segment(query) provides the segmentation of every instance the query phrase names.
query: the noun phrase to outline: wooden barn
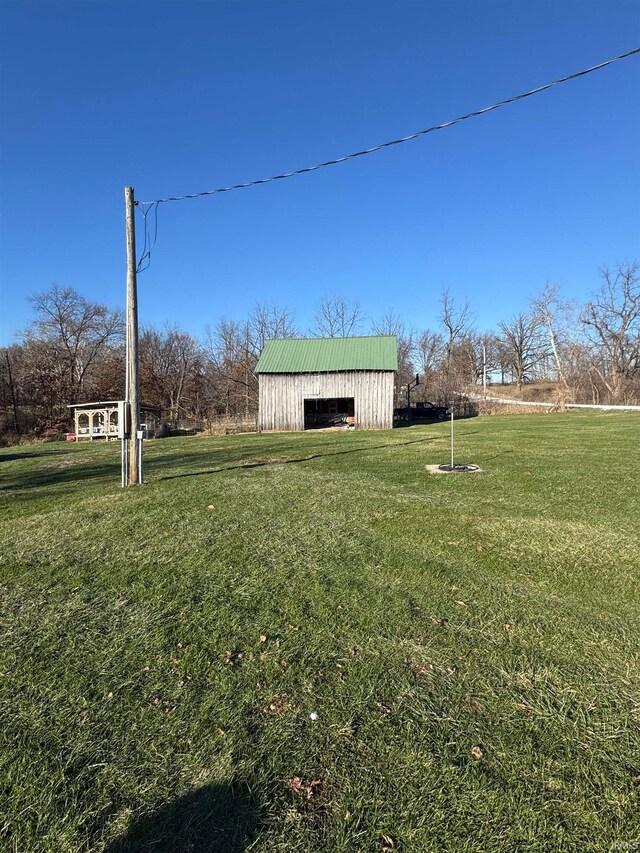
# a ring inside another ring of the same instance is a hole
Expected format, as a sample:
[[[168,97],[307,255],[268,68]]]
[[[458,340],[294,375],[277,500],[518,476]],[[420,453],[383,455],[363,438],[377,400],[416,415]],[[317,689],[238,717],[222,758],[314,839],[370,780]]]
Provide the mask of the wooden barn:
[[[259,383],[258,429],[263,430],[300,430],[336,426],[353,427],[359,429],[389,429],[393,427],[394,381],[397,368],[397,342],[395,336],[370,336],[364,337],[318,339],[280,339],[267,342],[256,367]]]

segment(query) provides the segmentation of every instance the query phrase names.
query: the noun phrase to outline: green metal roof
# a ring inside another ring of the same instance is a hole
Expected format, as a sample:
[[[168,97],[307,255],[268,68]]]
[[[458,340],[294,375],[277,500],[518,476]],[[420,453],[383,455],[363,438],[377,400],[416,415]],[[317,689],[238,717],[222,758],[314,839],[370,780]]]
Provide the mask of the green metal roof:
[[[267,341],[256,367],[256,373],[307,373],[355,370],[370,370],[393,371],[397,370],[397,341],[395,336],[370,336],[364,337],[314,339],[281,339]]]

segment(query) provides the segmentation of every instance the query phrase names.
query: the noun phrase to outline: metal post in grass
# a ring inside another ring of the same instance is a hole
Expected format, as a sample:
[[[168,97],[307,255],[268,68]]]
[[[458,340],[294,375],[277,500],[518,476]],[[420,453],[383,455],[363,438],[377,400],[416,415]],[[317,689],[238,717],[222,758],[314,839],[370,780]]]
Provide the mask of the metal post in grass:
[[[124,488],[127,484],[127,455],[126,440],[123,436],[120,440],[121,442],[121,486]]]
[[[137,430],[138,452],[138,462],[139,466],[138,471],[138,484],[142,485],[144,481],[143,476],[143,442],[144,430]]]
[[[451,418],[451,470],[452,472],[454,469],[454,408],[453,403],[450,408]]]
[[[487,391],[487,375],[486,352],[486,345],[483,344],[483,395],[486,401]]]
[[[452,402],[446,411],[450,416],[450,463],[445,463],[438,465],[434,465],[430,464],[424,467],[432,473],[478,473],[482,470],[478,465],[470,463],[464,463],[455,464],[454,453],[454,430],[455,402]],[[461,399],[458,404],[461,417],[464,417],[466,413],[464,406],[464,401]]]

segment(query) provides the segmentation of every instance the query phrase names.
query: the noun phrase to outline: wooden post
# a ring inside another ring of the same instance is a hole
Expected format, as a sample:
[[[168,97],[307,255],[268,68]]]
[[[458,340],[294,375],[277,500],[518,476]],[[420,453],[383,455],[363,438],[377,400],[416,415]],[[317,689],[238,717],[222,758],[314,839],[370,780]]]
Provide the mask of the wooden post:
[[[136,262],[134,205],[134,188],[125,186],[126,241],[127,253],[127,293],[126,316],[127,360],[126,393],[125,397],[130,409],[128,485],[136,485],[139,481],[139,447],[137,436],[140,425],[138,333],[137,283]]]

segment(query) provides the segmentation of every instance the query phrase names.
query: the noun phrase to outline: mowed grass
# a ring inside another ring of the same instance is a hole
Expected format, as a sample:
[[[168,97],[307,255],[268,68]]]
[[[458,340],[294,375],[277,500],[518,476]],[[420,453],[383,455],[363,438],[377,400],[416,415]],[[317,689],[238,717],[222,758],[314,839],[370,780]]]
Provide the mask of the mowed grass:
[[[448,423],[382,432],[281,434],[160,440],[146,443],[146,486],[119,489],[119,445],[45,445],[0,451],[1,498],[0,847],[9,851],[373,851],[597,851],[640,841],[640,591],[640,418],[633,414],[498,415],[456,422],[458,459],[483,466],[479,475],[429,475],[424,465],[448,460]]]

